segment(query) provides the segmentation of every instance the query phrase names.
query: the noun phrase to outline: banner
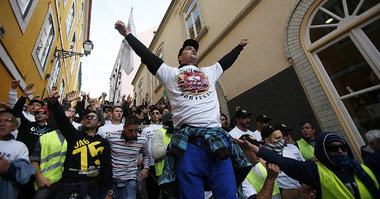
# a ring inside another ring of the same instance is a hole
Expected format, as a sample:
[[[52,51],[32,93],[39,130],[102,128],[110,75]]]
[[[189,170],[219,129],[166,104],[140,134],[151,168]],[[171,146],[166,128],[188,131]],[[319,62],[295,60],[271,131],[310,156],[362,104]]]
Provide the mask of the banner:
[[[128,76],[133,70],[134,64],[133,54],[133,51],[131,47],[125,39],[123,39],[122,46],[123,44],[122,51],[122,52],[120,60],[120,64]],[[136,31],[134,23],[133,12],[132,14],[133,9],[132,7],[130,14],[127,26],[128,30],[130,31],[132,35],[136,36]]]

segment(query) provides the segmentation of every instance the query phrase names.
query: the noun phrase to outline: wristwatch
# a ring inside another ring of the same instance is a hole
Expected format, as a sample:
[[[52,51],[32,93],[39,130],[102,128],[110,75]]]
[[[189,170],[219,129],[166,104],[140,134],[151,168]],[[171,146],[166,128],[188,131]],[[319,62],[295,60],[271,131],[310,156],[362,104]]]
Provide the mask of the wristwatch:
[[[113,190],[111,189],[109,189],[106,194],[110,196],[114,195],[113,194]]]

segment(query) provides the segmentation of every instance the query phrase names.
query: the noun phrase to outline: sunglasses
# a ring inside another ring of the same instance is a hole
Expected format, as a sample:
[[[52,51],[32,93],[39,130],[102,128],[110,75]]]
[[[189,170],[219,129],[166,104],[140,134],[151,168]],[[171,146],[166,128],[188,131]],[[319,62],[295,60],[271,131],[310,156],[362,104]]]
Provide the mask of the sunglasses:
[[[47,114],[47,112],[45,111],[39,111],[35,113],[36,115],[43,114]]]
[[[94,115],[88,115],[84,117],[85,119],[90,120],[97,120],[98,118],[98,116]]]
[[[161,112],[157,112],[155,111],[150,113],[153,115],[159,115],[160,113]]]
[[[9,123],[13,122],[12,118],[8,118],[4,119],[0,119],[0,123],[4,122],[8,122]]]
[[[104,110],[104,112],[111,112],[111,110]]]
[[[331,144],[326,146],[326,150],[329,152],[338,152],[339,150],[340,148],[342,152],[347,152],[347,146],[342,144],[334,145],[336,144]]]

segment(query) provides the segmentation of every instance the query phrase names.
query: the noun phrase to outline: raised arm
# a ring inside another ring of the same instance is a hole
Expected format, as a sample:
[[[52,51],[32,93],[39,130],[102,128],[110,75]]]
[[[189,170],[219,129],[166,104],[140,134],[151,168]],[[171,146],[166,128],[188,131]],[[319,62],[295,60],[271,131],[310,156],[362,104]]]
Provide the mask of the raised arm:
[[[12,109],[13,107],[17,101],[17,88],[19,84],[20,80],[12,80],[11,87],[11,89],[8,94],[8,99],[7,103],[11,106]]]
[[[15,116],[20,118],[21,120],[21,124],[19,128],[18,127],[19,132],[17,138],[17,140],[24,142],[26,141],[23,139],[26,139],[30,129],[31,123],[24,115],[22,112],[27,97],[34,92],[35,92],[35,89],[33,89],[34,84],[32,83],[30,84],[28,84],[24,90],[24,91],[23,95],[19,98],[13,108],[13,109]]]
[[[249,42],[248,43],[248,39],[244,38],[243,38],[238,45],[221,59],[217,62],[222,66],[223,70],[223,71],[227,70],[235,61],[239,55],[240,53],[243,49]]]
[[[297,180],[301,183],[304,183],[308,185],[312,188],[320,192],[321,188],[320,184],[318,168],[314,162],[308,161],[304,162],[285,157],[279,155],[271,151],[264,148],[260,148],[250,143],[246,140],[243,141],[235,139],[238,143],[242,150],[250,150],[266,161],[276,164],[280,167],[281,171],[285,172],[288,176]]]
[[[289,158],[283,157],[273,152],[263,148],[260,148],[260,152],[257,155],[261,157],[265,160],[277,164],[283,172],[285,172],[288,176],[308,185],[312,188],[318,191],[320,188],[318,168],[316,164],[314,162],[308,161],[303,162]]]
[[[70,122],[70,121],[66,116],[63,109],[62,105],[58,102],[59,94],[57,90],[53,90],[49,92],[48,93],[48,104],[49,108],[52,112],[58,128],[61,132],[65,138],[66,140],[70,140],[77,134],[77,130],[75,128]]]
[[[37,89],[33,89],[34,83],[30,83],[25,87],[23,95],[17,101],[13,108],[14,114],[16,114],[17,117],[21,117],[23,120],[23,115],[22,113],[23,107],[26,101],[26,99],[29,95],[33,94],[36,90]]]
[[[135,52],[141,59],[141,62],[147,65],[149,71],[154,75],[155,75],[159,68],[162,64],[163,62],[164,61],[152,53],[149,49],[130,33],[124,22],[120,21],[117,21],[115,25],[115,29],[117,29],[122,36],[124,36],[127,41],[132,48]]]

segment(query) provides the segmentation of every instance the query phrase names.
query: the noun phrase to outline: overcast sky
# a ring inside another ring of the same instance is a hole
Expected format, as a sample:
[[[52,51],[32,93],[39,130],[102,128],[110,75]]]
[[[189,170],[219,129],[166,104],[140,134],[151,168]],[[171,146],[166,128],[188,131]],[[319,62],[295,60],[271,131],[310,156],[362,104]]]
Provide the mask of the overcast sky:
[[[82,91],[89,92],[91,97],[99,97],[103,91],[109,93],[109,78],[119,50],[121,42],[123,38],[114,27],[114,25],[117,20],[121,20],[127,23],[132,6],[133,8],[133,16],[137,34],[153,27],[159,25],[171,1],[172,0],[93,0],[91,25],[90,34],[90,39],[94,44],[94,48],[89,56],[81,58],[82,64]]]

